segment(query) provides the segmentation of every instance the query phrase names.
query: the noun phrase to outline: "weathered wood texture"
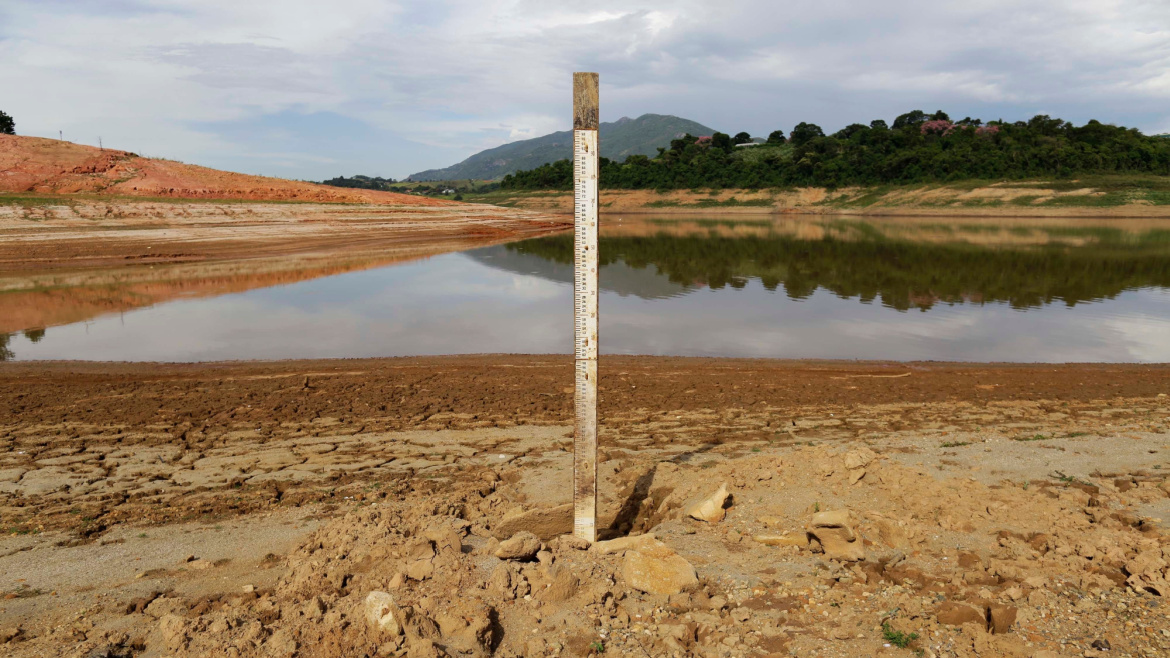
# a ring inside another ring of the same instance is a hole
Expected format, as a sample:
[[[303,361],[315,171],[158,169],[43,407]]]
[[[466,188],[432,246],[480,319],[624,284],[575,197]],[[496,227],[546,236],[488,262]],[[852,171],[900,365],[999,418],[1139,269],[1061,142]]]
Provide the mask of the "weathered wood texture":
[[[594,72],[575,72],[573,78],[574,106],[574,130],[599,130],[599,74]]]

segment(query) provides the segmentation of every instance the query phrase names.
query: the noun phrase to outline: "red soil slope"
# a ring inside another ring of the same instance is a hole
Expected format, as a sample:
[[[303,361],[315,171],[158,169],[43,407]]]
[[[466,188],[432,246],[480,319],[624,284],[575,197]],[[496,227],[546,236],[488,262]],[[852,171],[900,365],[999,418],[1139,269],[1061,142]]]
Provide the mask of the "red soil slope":
[[[75,193],[154,197],[357,203],[392,205],[440,205],[448,202],[424,197],[386,192],[341,188],[281,179],[227,172],[171,161],[140,157],[132,153],[109,149],[104,150],[57,140],[0,134],[0,192],[22,192],[68,194]]]

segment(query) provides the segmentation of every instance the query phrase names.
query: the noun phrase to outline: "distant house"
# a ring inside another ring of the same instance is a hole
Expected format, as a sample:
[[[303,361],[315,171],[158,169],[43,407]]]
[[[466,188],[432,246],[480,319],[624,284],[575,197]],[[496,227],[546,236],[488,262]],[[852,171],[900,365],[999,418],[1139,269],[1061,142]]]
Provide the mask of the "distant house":
[[[456,190],[449,188],[442,190],[442,194],[447,195],[454,194]]]

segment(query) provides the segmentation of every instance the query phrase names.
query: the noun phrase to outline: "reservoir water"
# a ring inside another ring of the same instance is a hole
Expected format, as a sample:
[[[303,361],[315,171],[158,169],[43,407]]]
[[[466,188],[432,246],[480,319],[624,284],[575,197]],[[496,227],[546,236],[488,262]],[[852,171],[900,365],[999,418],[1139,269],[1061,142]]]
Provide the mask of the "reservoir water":
[[[602,353],[698,356],[1032,362],[1170,362],[1170,231],[1151,220],[971,220],[952,218],[850,219],[726,216],[705,218],[607,217],[602,221],[601,341]],[[131,274],[98,286],[21,286],[9,280],[0,296],[0,316],[29,318],[23,327],[13,319],[0,334],[0,358],[165,361],[397,356],[478,353],[567,353],[572,350],[571,233],[376,267],[334,268],[287,284],[246,278],[193,289],[180,270],[152,273],[153,291],[171,284],[175,294],[146,294]]]

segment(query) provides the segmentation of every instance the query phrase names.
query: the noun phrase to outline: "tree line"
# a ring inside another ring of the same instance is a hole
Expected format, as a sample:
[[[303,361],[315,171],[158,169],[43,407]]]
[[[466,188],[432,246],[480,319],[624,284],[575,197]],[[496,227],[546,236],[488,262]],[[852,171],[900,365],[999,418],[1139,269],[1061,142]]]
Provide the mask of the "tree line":
[[[622,162],[601,158],[600,185],[613,189],[763,188],[767,187],[872,185],[955,181],[967,179],[1014,180],[1042,177],[1064,178],[1088,174],[1123,173],[1170,174],[1170,139],[1092,120],[1081,126],[1042,114],[1024,122],[984,121],[968,118],[953,122],[945,112],[927,113],[917,109],[897,117],[891,126],[881,119],[866,124],[854,124],[828,135],[816,124],[801,122],[788,135],[777,129],[763,143],[755,144],[747,132],[675,139],[654,158],[634,154]],[[530,190],[541,189],[572,189],[572,163],[566,159],[505,176],[501,182],[502,189]]]

